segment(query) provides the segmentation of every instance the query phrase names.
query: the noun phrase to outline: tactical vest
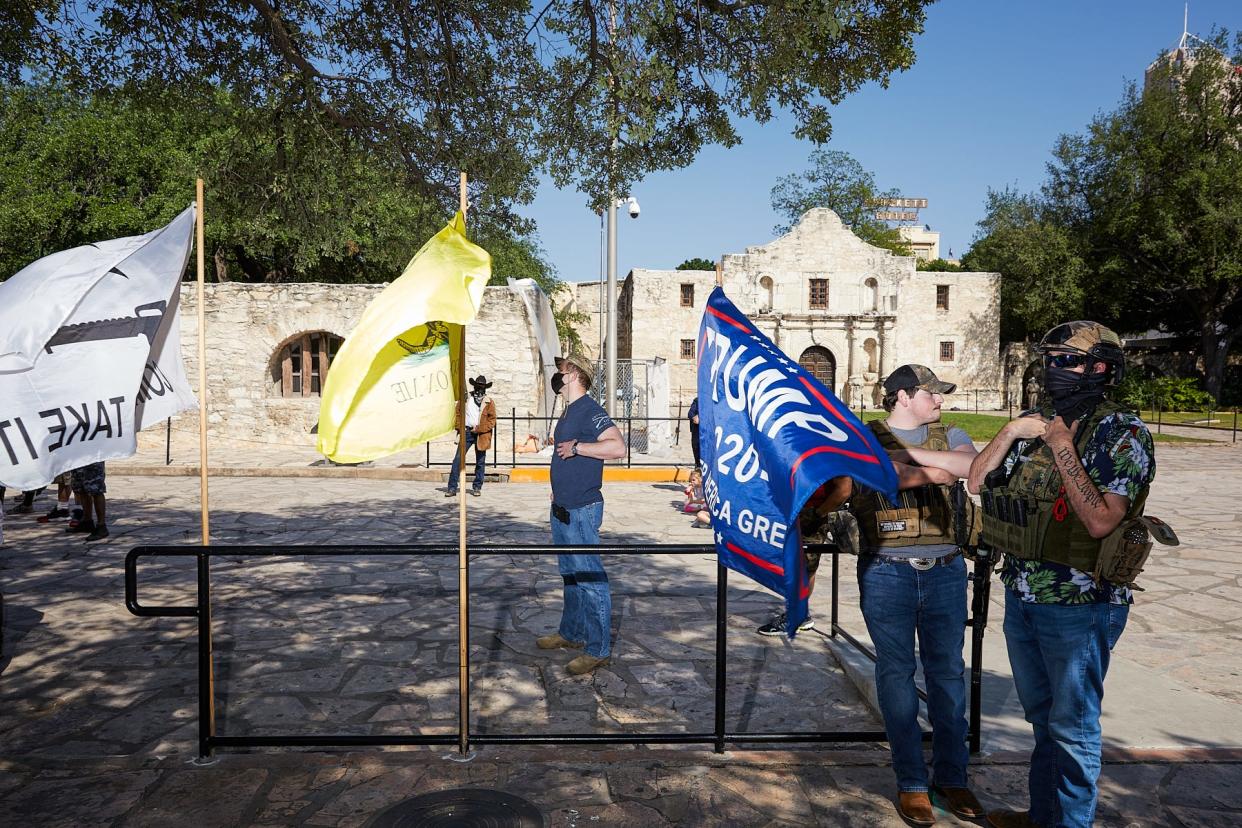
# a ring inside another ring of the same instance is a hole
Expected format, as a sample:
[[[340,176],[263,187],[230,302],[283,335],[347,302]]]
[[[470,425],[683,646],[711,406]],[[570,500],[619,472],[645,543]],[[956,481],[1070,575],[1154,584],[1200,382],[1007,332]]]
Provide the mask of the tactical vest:
[[[1101,547],[1106,539],[1093,538],[1070,504],[1062,479],[1051,450],[1041,439],[1027,446],[1008,479],[1002,486],[985,488],[981,495],[983,503],[983,545],[1021,559],[1040,560],[1066,565],[1088,573],[1096,572]],[[1078,456],[1105,417],[1129,410],[1106,399],[1080,424],[1075,446]],[[1148,490],[1145,486],[1135,499],[1121,524],[1142,514]]]
[[[876,493],[854,498],[850,508],[857,520],[864,549],[933,545],[955,545],[953,510],[949,495],[949,486],[926,484],[916,488],[899,491],[895,508],[883,494]],[[946,426],[942,423],[929,423],[926,441],[919,445],[907,445],[900,440],[882,419],[867,422],[883,449],[896,450],[912,447],[936,451],[950,451]]]

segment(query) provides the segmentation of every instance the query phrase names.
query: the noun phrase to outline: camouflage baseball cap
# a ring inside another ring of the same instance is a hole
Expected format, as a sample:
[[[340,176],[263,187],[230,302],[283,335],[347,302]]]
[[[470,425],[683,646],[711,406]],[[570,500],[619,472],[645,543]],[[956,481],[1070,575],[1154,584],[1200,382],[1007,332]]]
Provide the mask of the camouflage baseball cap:
[[[1054,350],[1086,354],[1106,358],[1121,355],[1122,342],[1119,336],[1108,328],[1094,321],[1080,320],[1061,324],[1050,330],[1039,343],[1038,350],[1042,353]]]
[[[572,352],[567,356],[555,358],[558,371],[563,371],[566,363],[570,364],[577,368],[583,375],[586,381],[588,387],[593,384],[594,372],[594,362],[585,356],[577,352]]]
[[[955,384],[940,381],[931,369],[925,366],[916,364],[906,364],[895,369],[884,381],[883,386],[886,392],[890,393],[913,388],[922,388],[930,393],[949,394],[953,393],[956,388]]]

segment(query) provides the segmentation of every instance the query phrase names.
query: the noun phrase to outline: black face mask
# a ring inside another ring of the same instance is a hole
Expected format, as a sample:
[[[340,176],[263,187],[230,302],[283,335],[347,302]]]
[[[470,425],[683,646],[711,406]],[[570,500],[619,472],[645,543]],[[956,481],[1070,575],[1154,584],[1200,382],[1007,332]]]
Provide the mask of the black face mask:
[[[565,379],[563,373],[557,372],[551,377],[551,388],[556,395],[561,393],[565,383]]]
[[[1103,399],[1109,378],[1109,373],[1079,373],[1067,368],[1059,368],[1045,365],[1043,377],[1044,387],[1051,401],[1055,413],[1063,419],[1067,425],[1089,415]]]

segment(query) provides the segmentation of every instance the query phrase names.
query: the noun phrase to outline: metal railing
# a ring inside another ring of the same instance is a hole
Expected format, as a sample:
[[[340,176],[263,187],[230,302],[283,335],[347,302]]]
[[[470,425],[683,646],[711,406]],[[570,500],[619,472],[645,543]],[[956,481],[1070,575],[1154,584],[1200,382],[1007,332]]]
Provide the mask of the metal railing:
[[[968,734],[970,751],[975,754],[980,750],[981,738],[982,667],[983,639],[986,631],[991,587],[991,575],[998,558],[996,554],[980,550],[974,561],[974,571],[967,577],[971,583],[971,609],[965,625],[971,629],[971,647],[969,691]],[[831,585],[830,634],[834,638],[839,636],[874,663],[878,660],[875,650],[854,637],[840,624],[839,603],[839,559],[842,553],[834,551],[832,555]],[[916,687],[916,693],[923,702],[927,702],[926,691]],[[924,733],[924,741],[930,737],[930,733]]]
[[[464,753],[470,744],[711,744],[717,754],[724,751],[726,743],[744,744],[767,743],[887,742],[885,731],[790,731],[753,733],[727,730],[725,719],[727,660],[727,605],[728,569],[717,564],[715,641],[714,722],[712,732],[578,733],[541,734],[472,732],[469,717],[469,664],[467,659],[464,686],[460,687],[466,719],[458,722],[458,732],[449,734],[355,735],[336,734],[247,736],[218,734],[216,725],[210,560],[214,557],[291,557],[457,556],[457,545],[435,545],[245,546],[139,546],[130,551],[125,558],[125,600],[128,611],[139,617],[181,617],[197,619],[197,674],[199,710],[199,756],[208,758],[216,748],[270,747],[371,747],[405,745],[459,745]],[[191,604],[176,606],[145,606],[138,599],[138,564],[141,559],[190,557],[196,560],[196,602]],[[566,546],[538,545],[471,545],[467,549],[469,555],[552,554],[654,555],[715,554],[712,545],[632,545]],[[969,725],[972,750],[978,750],[979,711],[977,678],[981,667],[983,624],[976,625],[976,645],[972,650],[972,701]],[[833,554],[833,633],[866,653],[864,646],[839,627],[837,620],[837,553],[834,546],[808,546],[810,550]],[[465,630],[458,631],[469,640],[468,610]],[[465,592],[469,595],[469,567],[467,562]],[[986,613],[986,578],[982,604]],[[976,580],[976,605],[980,599]]]
[[[681,428],[685,418],[646,416],[613,417],[621,432],[626,446],[624,467],[667,466],[680,459],[688,466],[693,464],[686,447],[684,458],[665,457],[654,459],[634,458],[635,454],[663,453],[670,455],[682,449]],[[514,408],[509,415],[498,416],[491,447],[488,451],[487,464],[492,470],[502,466],[548,466],[552,458],[517,450],[533,435],[541,445],[545,436],[550,438],[557,418],[531,415],[517,415]],[[451,467],[454,461],[445,454],[445,459],[433,459],[431,443],[427,443],[425,449],[426,467]],[[654,445],[651,439],[654,429],[664,423],[668,424],[660,438],[665,441],[664,446]],[[466,460],[466,472],[474,468],[474,453],[469,453]]]

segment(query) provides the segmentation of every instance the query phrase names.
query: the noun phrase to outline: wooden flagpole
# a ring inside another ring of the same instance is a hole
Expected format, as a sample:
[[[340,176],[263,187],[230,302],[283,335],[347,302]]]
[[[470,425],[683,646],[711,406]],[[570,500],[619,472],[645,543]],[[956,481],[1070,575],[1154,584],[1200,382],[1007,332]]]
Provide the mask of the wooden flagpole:
[[[459,515],[458,583],[459,617],[459,750],[462,755],[469,751],[469,619],[468,561],[467,548],[465,465],[466,447],[465,431],[466,369],[466,324],[461,326],[461,337],[457,375],[459,392],[457,419],[460,425],[457,462],[460,474],[458,479]],[[468,209],[466,172],[461,171],[459,182],[459,208],[464,218]]]
[[[723,288],[723,256],[721,259],[717,260],[715,268],[715,277],[716,285]]]
[[[201,530],[201,545],[209,545],[210,530],[209,524],[207,426],[206,341],[204,295],[205,258],[204,253],[204,181],[200,177],[196,182],[196,243],[197,289],[199,437]]]

